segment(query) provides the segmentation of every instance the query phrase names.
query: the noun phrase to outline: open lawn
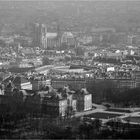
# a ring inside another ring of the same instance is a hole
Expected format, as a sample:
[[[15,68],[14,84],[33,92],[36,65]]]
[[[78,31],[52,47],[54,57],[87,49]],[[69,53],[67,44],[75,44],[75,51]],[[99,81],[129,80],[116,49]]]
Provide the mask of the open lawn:
[[[127,117],[123,119],[126,121],[137,123],[140,123],[140,116],[136,116],[132,117]]]
[[[114,118],[122,115],[120,114],[107,113],[97,112],[98,113],[94,113],[89,115],[86,115],[91,118],[104,119]]]
[[[115,108],[111,108],[106,110],[107,111],[113,112],[126,113],[130,113],[132,112],[128,109],[123,109]]]

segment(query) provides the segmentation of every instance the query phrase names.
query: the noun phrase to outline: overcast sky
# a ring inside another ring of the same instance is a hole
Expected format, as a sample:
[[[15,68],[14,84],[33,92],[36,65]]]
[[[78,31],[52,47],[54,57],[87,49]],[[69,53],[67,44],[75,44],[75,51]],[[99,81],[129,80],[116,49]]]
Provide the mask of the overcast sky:
[[[1,1],[117,1],[115,2],[120,1],[140,1],[140,0],[0,0]]]

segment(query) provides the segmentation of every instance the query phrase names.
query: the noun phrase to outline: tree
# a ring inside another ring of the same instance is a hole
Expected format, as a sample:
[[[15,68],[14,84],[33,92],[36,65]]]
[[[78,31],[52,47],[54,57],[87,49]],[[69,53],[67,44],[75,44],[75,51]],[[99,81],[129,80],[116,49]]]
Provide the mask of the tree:
[[[95,119],[92,123],[92,125],[97,129],[95,130],[99,131],[102,124],[102,121],[98,119]]]
[[[71,139],[72,137],[72,127],[68,126],[68,128],[67,126],[64,132],[65,136],[65,138]]]
[[[91,138],[92,135],[91,134],[93,134],[93,126],[90,122],[82,122],[79,126],[79,134],[81,137],[82,138],[86,138],[87,139]],[[92,133],[91,133],[91,132],[92,132]]]
[[[72,106],[68,106],[66,110],[66,116],[67,118],[71,118],[72,114],[73,116],[75,112],[74,111]]]

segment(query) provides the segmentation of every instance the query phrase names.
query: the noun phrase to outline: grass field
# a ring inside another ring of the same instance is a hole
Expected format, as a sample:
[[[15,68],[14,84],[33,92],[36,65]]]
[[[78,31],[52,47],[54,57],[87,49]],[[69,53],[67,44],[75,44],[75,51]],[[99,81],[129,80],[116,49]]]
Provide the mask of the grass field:
[[[133,116],[135,117],[127,117],[123,119],[126,121],[128,121],[136,123],[140,123],[140,116],[135,116],[137,117]]]
[[[89,115],[86,115],[91,118],[104,119],[114,118],[122,115],[120,114],[116,114],[110,113],[106,113],[96,112],[98,113],[94,113]]]
[[[115,112],[126,113],[131,113],[131,111],[127,109],[117,109],[112,108],[108,109],[105,111],[110,111],[113,112],[111,111]]]

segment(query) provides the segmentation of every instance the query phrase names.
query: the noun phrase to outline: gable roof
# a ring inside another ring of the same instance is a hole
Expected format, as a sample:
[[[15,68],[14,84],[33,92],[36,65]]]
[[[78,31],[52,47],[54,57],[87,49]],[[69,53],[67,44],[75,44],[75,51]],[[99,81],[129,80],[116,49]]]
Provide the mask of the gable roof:
[[[3,83],[9,83],[9,81],[13,81],[14,79],[14,77],[13,76],[10,76],[6,77],[3,81]]]
[[[13,81],[13,84],[21,84],[29,82],[25,77],[21,76],[16,76]]]

